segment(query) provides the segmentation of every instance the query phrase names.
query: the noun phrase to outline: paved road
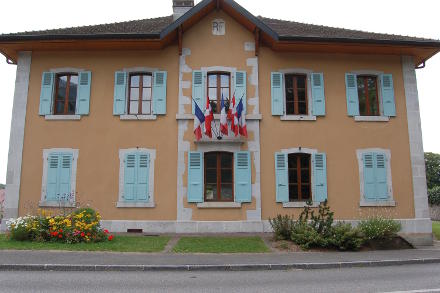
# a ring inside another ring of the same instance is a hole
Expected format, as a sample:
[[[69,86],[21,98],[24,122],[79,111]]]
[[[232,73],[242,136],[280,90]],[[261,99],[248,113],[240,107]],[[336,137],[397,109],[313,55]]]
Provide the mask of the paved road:
[[[0,272],[0,292],[112,292],[253,292],[366,292],[388,292],[418,290],[413,292],[440,292],[440,264],[435,264],[387,267],[339,269],[325,270],[308,270],[241,272]]]

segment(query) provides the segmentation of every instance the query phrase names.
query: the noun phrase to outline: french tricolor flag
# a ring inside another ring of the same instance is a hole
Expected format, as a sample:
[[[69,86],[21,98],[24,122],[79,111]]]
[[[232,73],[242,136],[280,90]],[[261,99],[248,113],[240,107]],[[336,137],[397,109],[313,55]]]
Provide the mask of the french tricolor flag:
[[[235,136],[237,136],[239,132],[238,123],[238,119],[236,111],[236,109],[235,94],[232,99],[232,108],[230,111],[231,129]]]
[[[201,127],[205,120],[205,117],[202,111],[199,107],[195,101],[194,102],[195,106],[194,125],[194,133],[196,137],[196,140],[199,141],[202,137],[202,129]]]
[[[237,106],[237,114],[239,130],[240,135],[247,137],[247,130],[245,116],[245,112],[243,108],[243,103],[241,98]]]
[[[212,109],[210,104],[209,95],[207,98],[207,103],[205,113],[205,135],[211,138],[212,138],[212,131],[211,122],[212,122],[214,117],[213,116]]]
[[[222,94],[221,103],[220,121],[220,129],[221,133],[227,136],[228,134],[227,117],[224,100],[223,96]]]

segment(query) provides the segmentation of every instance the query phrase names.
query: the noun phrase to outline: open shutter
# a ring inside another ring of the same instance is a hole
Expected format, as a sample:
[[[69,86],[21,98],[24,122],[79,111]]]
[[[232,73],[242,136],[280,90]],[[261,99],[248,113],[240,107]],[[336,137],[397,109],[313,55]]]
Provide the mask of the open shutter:
[[[52,201],[57,200],[58,180],[58,172],[60,161],[60,155],[57,153],[53,153],[48,156],[47,169],[46,190],[46,200],[48,201]]]
[[[115,74],[114,95],[114,103],[113,114],[116,115],[122,115],[126,113],[126,101],[127,79],[127,72],[117,71]]]
[[[157,71],[159,72],[154,72],[153,83],[152,93],[153,103],[153,113],[155,114],[162,115],[166,114],[166,98],[167,90],[166,92],[167,86],[167,72],[165,71]]]
[[[363,155],[363,162],[364,184],[364,196],[365,200],[372,201],[376,200],[375,181],[375,158],[374,153],[366,153],[364,154]]]
[[[354,74],[346,73],[345,77],[346,83],[346,91],[347,107],[347,111],[349,116],[358,116],[359,114],[359,102],[358,95],[357,80],[357,76]]]
[[[79,75],[79,81],[77,93],[76,108],[76,114],[81,115],[88,115],[89,113],[90,102],[91,80],[91,74],[90,70],[85,72],[80,72]]]
[[[387,200],[388,198],[388,194],[387,173],[387,165],[386,158],[385,154],[380,153],[376,153],[375,156],[375,163],[376,171],[375,169],[376,189],[376,199],[379,200]]]
[[[40,96],[39,115],[49,115],[53,112],[51,112],[52,108],[52,103],[54,84],[55,74],[51,72],[43,72],[42,77],[41,91]]]
[[[125,162],[124,175],[124,198],[126,201],[130,201],[135,199],[136,193],[136,175],[137,157],[136,153],[130,153],[125,156],[124,164]]]
[[[327,198],[327,181],[326,158],[326,153],[318,153],[313,155],[314,179],[314,201],[321,202],[325,201]]]
[[[187,198],[188,202],[193,203],[198,203],[203,202],[203,152],[188,152],[188,193]]]
[[[242,151],[234,153],[235,171],[234,177],[235,179],[235,202],[252,202],[251,177],[251,170],[250,151]]]
[[[324,116],[325,114],[325,105],[324,86],[323,73],[313,73],[312,75],[311,73],[312,95],[313,105],[312,110],[312,114],[316,116]]]
[[[136,173],[137,177],[136,191],[137,197],[136,199],[140,201],[147,201],[149,198],[149,167],[150,163],[149,154],[147,153],[141,153],[138,155],[137,174]]]
[[[245,71],[237,71],[235,75],[235,93],[236,101],[237,105],[239,101],[241,98],[243,101],[243,105],[244,113],[247,113],[246,108],[247,110],[247,98],[246,100],[247,91],[246,87],[247,83],[247,75]]]
[[[284,114],[284,110],[283,91],[282,87],[283,81],[283,74],[278,72],[272,72],[271,75],[271,99],[272,111],[272,115],[278,115],[280,116]]]
[[[382,99],[383,111],[383,115],[388,116],[396,116],[395,101],[393,82],[393,79],[391,74],[382,74],[381,77],[381,85]]]
[[[285,202],[289,202],[288,178],[288,165],[287,154],[281,153],[275,153],[275,165],[276,187],[276,201],[284,203]]]
[[[66,201],[70,198],[71,194],[71,178],[72,162],[73,158],[72,154],[67,154],[65,153],[60,155],[61,162],[59,170],[59,192],[58,192],[60,201],[61,200]]]
[[[204,92],[205,86],[205,79],[202,71],[193,71],[192,88],[192,99],[193,97],[192,106],[192,114],[196,113],[195,112],[195,106],[194,102],[196,102],[199,107],[203,110],[204,109],[206,105],[205,104]]]

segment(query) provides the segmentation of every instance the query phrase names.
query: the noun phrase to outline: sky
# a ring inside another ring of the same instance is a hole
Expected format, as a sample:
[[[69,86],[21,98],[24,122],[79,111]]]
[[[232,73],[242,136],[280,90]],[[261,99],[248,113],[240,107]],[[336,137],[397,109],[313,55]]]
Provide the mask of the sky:
[[[319,0],[309,1],[287,0],[235,0],[241,5],[255,15],[314,24],[355,29],[374,32],[395,34],[440,39],[440,18],[438,14],[440,3],[436,0],[402,0],[371,0],[362,2],[350,0]],[[65,2],[52,0],[22,0],[12,7],[4,6],[0,20],[0,34],[6,33],[108,23],[172,15],[172,0],[128,0],[124,1],[114,0],[99,1],[87,0],[76,0],[66,9]],[[424,147],[425,151],[440,153],[440,114],[435,112],[440,108],[440,92],[436,87],[440,81],[440,53],[429,60],[424,69],[416,70],[417,74]],[[6,179],[8,152],[16,66],[6,64],[5,59],[0,54],[0,138],[0,183],[4,183]]]

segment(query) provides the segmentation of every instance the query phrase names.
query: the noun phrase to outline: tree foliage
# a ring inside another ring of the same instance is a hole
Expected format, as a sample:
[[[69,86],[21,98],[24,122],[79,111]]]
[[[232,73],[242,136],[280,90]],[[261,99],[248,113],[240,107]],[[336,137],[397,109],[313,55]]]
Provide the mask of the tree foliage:
[[[426,173],[427,185],[428,189],[432,189],[436,186],[440,186],[440,154],[433,153],[429,152],[424,153],[425,159]]]

